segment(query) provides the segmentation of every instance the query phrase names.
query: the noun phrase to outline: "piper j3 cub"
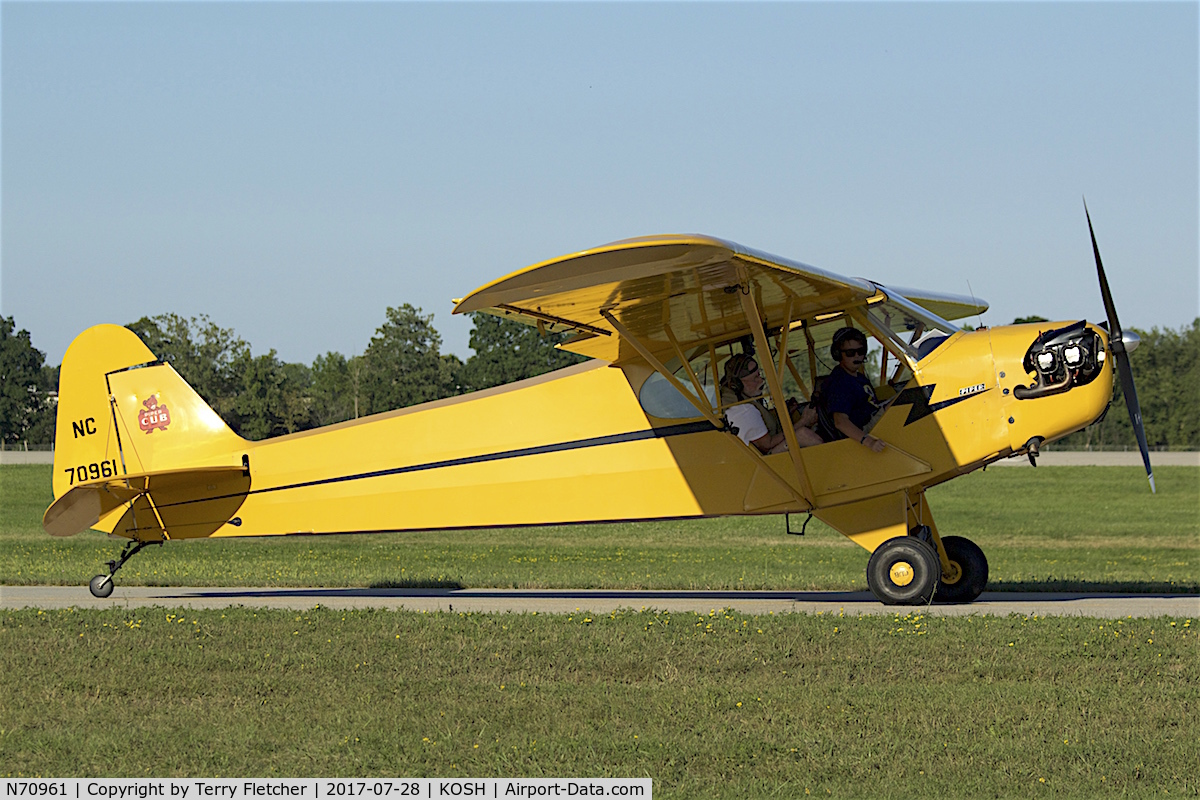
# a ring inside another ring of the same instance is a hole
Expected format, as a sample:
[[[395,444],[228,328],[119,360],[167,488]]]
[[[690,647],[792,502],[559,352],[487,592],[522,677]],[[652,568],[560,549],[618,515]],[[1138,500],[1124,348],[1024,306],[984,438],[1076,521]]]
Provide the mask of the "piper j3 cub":
[[[1079,320],[964,331],[950,321],[983,312],[987,305],[969,298],[900,289],[844,276],[702,235],[668,235],[621,241],[537,264],[485,285],[456,303],[455,313],[484,312],[575,335],[560,346],[590,360],[535,379],[255,443],[236,436],[174,370],[123,326],[97,325],[76,337],[62,361],[52,503],[43,526],[53,536],[69,536],[90,527],[129,540],[119,558],[89,584],[94,596],[111,595],[116,570],[143,547],[171,539],[447,529],[809,512],[869,551],[868,587],[887,604],[973,601],[987,585],[987,560],[977,544],[937,530],[925,489],[1009,456],[1027,454],[1098,419],[1110,402],[1115,361],[1149,473],[1150,467],[1126,353],[1137,337],[1122,335],[1097,250],[1095,257],[1108,321],[1105,329]],[[832,401],[831,375],[840,368],[879,409],[848,429]],[[793,425],[785,382],[811,403]],[[862,363],[869,349],[870,375],[853,378],[842,363]]]

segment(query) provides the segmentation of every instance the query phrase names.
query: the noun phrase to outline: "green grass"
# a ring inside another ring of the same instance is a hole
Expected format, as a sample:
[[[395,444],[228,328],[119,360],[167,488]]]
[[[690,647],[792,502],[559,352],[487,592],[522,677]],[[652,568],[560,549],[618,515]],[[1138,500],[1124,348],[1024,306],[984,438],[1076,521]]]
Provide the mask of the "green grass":
[[[388,586],[449,586],[545,588],[712,589],[865,589],[866,553],[814,519],[805,538],[785,535],[783,517],[743,517],[722,519],[502,530],[173,542],[141,553],[118,574],[121,585]],[[990,561],[992,590],[1200,591],[1200,468],[1172,467],[1158,469],[1159,494],[1151,496],[1139,468],[1099,467],[1058,467],[1033,469],[998,468],[965,476],[930,490],[929,497],[941,533],[969,536],[983,547]],[[55,540],[41,531],[40,518],[50,499],[50,466],[0,466],[0,584],[82,584],[120,550],[121,542],[93,532]]]
[[[1200,642],[1197,621],[1063,618],[761,616],[624,611],[595,617],[312,610],[304,613],[237,608],[221,611],[122,610],[8,611],[0,615],[0,770],[14,776],[582,776],[653,777],[655,797],[1080,797],[1195,796],[1200,789],[1195,719],[1200,697]]]
[[[1197,796],[1200,754],[1194,723],[1200,703],[1200,620],[883,616],[697,614],[623,611],[607,615],[504,615],[331,610],[273,611],[236,608],[210,612],[159,608],[0,612],[0,774],[15,776],[193,776],[652,777],[657,797],[1098,797]],[[815,521],[804,538],[786,536],[779,518],[736,519],[522,530],[179,542],[142,553],[118,575],[122,584],[425,585],[669,588],[862,588],[865,553]],[[1137,469],[1115,468],[990,469],[933,489],[929,495],[942,532],[972,536],[989,552],[994,589],[1088,588],[1180,592],[1199,588],[1200,468],[1161,469],[1159,495],[1151,498]],[[0,467],[0,583],[84,583],[121,545],[96,534],[52,540],[39,527],[49,496],[49,467]]]

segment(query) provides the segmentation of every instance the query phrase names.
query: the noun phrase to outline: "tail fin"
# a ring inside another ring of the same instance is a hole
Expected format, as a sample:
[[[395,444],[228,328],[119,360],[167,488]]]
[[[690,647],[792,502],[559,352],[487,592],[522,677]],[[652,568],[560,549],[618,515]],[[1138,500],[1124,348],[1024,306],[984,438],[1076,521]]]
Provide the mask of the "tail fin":
[[[137,473],[159,472],[193,467],[238,465],[246,445],[169,365],[159,361],[132,331],[116,325],[99,325],[82,332],[66,351],[60,373],[53,484],[55,499],[81,483]]]

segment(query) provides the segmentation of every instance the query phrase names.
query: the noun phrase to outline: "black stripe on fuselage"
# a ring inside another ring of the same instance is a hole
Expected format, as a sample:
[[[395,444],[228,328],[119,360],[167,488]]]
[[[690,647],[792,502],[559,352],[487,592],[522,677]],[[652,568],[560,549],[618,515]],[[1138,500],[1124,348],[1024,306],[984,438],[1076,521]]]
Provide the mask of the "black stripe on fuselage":
[[[261,494],[430,470],[580,449],[719,430],[707,420],[559,443],[426,463],[333,477],[250,490],[247,495]],[[227,495],[219,497],[210,497],[159,506],[164,507],[223,499],[235,495]]]
[[[717,430],[709,421],[695,422],[573,441],[427,463],[354,474],[254,490],[248,494],[264,493],[387,476],[530,456],[651,439]]]

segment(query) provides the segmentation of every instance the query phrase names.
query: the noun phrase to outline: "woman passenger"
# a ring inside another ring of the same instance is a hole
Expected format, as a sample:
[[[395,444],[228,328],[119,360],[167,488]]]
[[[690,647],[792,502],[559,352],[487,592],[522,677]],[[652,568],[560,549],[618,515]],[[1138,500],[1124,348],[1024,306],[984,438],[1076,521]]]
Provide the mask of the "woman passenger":
[[[742,353],[733,355],[725,364],[721,396],[722,406],[749,398],[759,397],[759,399],[730,406],[726,410],[726,417],[736,430],[737,436],[748,444],[753,444],[763,455],[787,451],[787,440],[776,411],[766,408],[761,397],[764,379],[758,364],[752,356]],[[810,406],[805,404],[793,426],[799,446],[806,447],[823,443],[821,438],[811,427],[817,423],[817,412]],[[788,405],[790,411],[795,401],[790,399]]]

